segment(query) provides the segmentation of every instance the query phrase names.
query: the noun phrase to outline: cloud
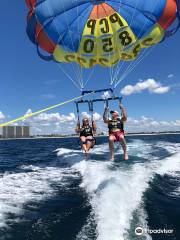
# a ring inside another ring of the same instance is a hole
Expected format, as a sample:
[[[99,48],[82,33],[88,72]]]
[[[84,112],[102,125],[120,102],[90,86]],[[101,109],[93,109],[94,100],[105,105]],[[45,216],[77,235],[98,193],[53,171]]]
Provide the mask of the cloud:
[[[163,94],[169,92],[170,88],[171,87],[165,86],[167,87],[159,87],[153,90],[153,93],[159,94]]]
[[[77,122],[77,118],[74,113],[70,113],[66,115],[62,115],[58,113],[43,113],[31,118],[26,120],[26,123],[30,125],[32,134],[67,134],[71,134],[75,133],[75,127]],[[148,132],[171,131],[180,131],[180,119],[173,120],[169,121],[161,120],[157,120],[153,118],[145,116],[142,116],[138,118],[129,117],[125,125],[125,132]],[[102,117],[103,116],[96,112],[94,114],[94,119],[97,123],[97,128],[98,126],[97,132],[99,133],[103,132],[107,133],[108,131],[107,125],[103,123]],[[82,112],[81,118],[85,116],[86,117],[91,118],[88,112]],[[32,112],[29,108],[26,114]]]
[[[169,73],[168,78],[173,78],[174,76],[174,74],[170,74]]]
[[[91,115],[86,112],[82,112],[82,114],[81,112],[82,118],[91,118]]]
[[[76,118],[74,113],[70,113],[70,114],[66,116],[67,115],[61,115],[58,113],[49,113],[51,114],[45,113],[43,113],[33,118],[33,122],[35,122],[47,124],[60,122],[62,123],[66,122],[75,121]]]
[[[53,85],[60,82],[60,80],[58,79],[51,79],[53,80],[49,80],[45,81],[45,84],[48,85]]]
[[[96,113],[94,113],[93,116],[94,120],[97,121],[98,121],[102,120],[102,116],[100,114]]]
[[[101,98],[104,99],[111,98],[111,93],[109,91],[105,91],[103,94],[102,96],[101,94]]]
[[[4,120],[6,118],[4,114],[0,111],[0,120]]]
[[[158,121],[152,118],[150,118],[142,116],[138,119],[132,118],[128,118],[128,120],[126,124],[126,130],[129,132],[151,132],[168,131],[179,131],[180,129],[180,120],[164,121]]]
[[[58,133],[65,134],[69,134],[74,132],[74,130],[77,119],[74,113],[70,113],[66,115],[61,115],[61,114],[57,112],[58,113],[42,113],[38,115],[27,119],[23,121],[23,124],[28,125],[30,125],[31,129],[31,134],[35,135],[38,134],[54,134]],[[32,111],[30,108],[26,113],[26,115],[30,113],[32,113]]]
[[[24,124],[30,125],[31,129],[31,134],[35,135],[38,134],[71,134],[75,133],[75,127],[77,122],[77,118],[74,113],[70,113],[66,115],[57,112],[55,113],[42,113],[36,116],[30,118],[23,121],[23,125]],[[170,120],[171,121],[163,120],[159,120],[146,116],[142,116],[138,118],[129,117],[125,125],[125,132],[149,132],[170,131],[180,131],[180,119]],[[97,128],[98,126],[97,132],[99,133],[103,132],[108,133],[107,125],[103,123],[102,115],[96,112],[95,112],[93,116],[95,121],[97,122]],[[88,112],[82,112],[81,118],[84,116],[91,118]],[[0,121],[6,118],[4,114],[0,111]],[[33,110],[28,109],[25,115],[31,114]]]
[[[75,121],[76,119],[76,117],[74,113],[70,113],[68,117],[66,118],[70,121]]]
[[[33,113],[31,109],[28,109],[25,115],[26,116]]]
[[[41,131],[43,130],[37,127],[32,127],[32,128],[35,132],[39,133],[43,132]]]
[[[174,125],[175,125],[179,127],[180,127],[180,120],[175,120]]]
[[[133,86],[134,85],[128,85],[126,86],[121,90],[121,94],[125,95],[129,95],[137,93],[140,93],[144,91],[145,90],[147,90],[152,93],[158,94],[162,94],[167,93],[170,89],[170,87],[168,86],[162,86],[161,83],[157,82],[153,79],[149,79],[147,80],[138,82],[137,84]]]
[[[93,119],[96,121],[101,121],[102,120],[102,116],[98,113],[97,112],[93,113]],[[91,115],[90,114],[86,112],[82,112],[81,116],[83,117],[81,118],[87,118],[91,119]]]
[[[40,96],[42,97],[40,98],[45,99],[54,99],[56,97],[52,94],[44,94]]]

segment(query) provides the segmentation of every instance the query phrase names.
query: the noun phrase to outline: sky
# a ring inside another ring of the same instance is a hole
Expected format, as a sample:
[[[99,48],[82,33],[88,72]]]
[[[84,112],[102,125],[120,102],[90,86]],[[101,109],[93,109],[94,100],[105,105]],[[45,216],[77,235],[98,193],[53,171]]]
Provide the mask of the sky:
[[[0,51],[1,55],[0,64],[0,77],[1,81],[0,94],[0,119],[1,123],[21,116],[29,112],[36,111],[72,98],[80,95],[80,92],[66,75],[67,74],[75,81],[77,81],[78,68],[74,65],[70,64],[57,64],[53,62],[46,62],[39,58],[35,47],[28,38],[26,34],[26,18],[28,11],[24,1],[14,0],[7,0],[1,2],[0,25],[1,32],[0,43]],[[127,131],[149,131],[180,130],[180,74],[179,55],[180,49],[179,45],[180,37],[180,30],[177,34],[167,39],[148,52],[148,56],[117,86],[116,95],[123,95],[123,102],[128,114]],[[32,125],[33,134],[50,133],[69,133],[74,131],[74,127],[77,119],[75,105],[72,103],[38,116],[25,122]],[[96,66],[91,75],[91,71],[84,71],[83,77],[85,82],[90,77],[86,89],[100,89],[109,87],[110,73],[109,69]],[[99,131],[107,129],[102,123],[103,103],[95,105],[96,119],[99,123]],[[118,103],[113,103],[110,107],[114,109],[118,109]],[[86,105],[81,110],[84,114],[89,111]],[[124,67],[119,75],[119,79],[126,69]]]

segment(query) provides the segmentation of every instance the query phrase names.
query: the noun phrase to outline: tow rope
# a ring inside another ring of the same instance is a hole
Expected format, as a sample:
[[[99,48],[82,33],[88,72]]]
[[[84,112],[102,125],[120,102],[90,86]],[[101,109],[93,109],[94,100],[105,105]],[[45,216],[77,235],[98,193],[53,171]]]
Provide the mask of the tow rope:
[[[27,119],[40,114],[56,108],[67,104],[73,102],[82,98],[82,95],[79,96],[74,98],[60,103],[44,109],[28,114],[12,120],[7,122],[5,122],[1,124],[0,123],[0,127],[3,127],[17,122],[20,121]],[[83,96],[87,96],[92,94],[95,92],[91,92],[86,94]]]

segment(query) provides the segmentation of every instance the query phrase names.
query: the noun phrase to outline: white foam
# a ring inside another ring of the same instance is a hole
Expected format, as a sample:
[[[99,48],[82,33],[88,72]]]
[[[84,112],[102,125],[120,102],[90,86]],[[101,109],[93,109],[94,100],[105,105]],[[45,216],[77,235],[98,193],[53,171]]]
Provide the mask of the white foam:
[[[166,173],[170,173],[176,175],[175,171],[179,171],[180,167],[180,153],[178,153],[174,154],[174,155],[167,158],[163,160],[163,165],[162,163],[158,169],[157,169],[156,173],[160,174],[162,175]]]
[[[59,184],[63,184],[62,179],[65,174],[62,169],[54,167],[47,167],[43,168],[30,165],[31,166],[23,166],[22,168],[31,170],[31,172],[21,173],[15,173],[11,174],[7,173],[1,177],[0,186],[0,228],[4,227],[8,227],[7,222],[11,220],[7,218],[9,213],[16,215],[14,221],[17,221],[19,215],[23,213],[24,209],[24,204],[25,204],[31,201],[39,202],[46,199],[50,197],[56,193],[51,184],[54,183]],[[71,172],[69,169],[69,173]]]
[[[127,233],[130,228],[134,211],[141,208],[142,204],[142,198],[143,194],[149,185],[148,183],[153,177],[155,173],[162,174],[178,170],[180,161],[179,145],[171,144],[159,143],[159,146],[163,147],[173,154],[172,156],[162,160],[152,159],[149,162],[149,157],[155,147],[140,140],[135,140],[128,145],[130,155],[146,158],[148,161],[129,164],[122,163],[118,168],[110,162],[85,161],[79,157],[81,150],[73,150],[65,148],[56,149],[57,155],[73,163],[71,169],[67,168],[65,169],[54,167],[40,167],[31,165],[21,167],[32,172],[11,174],[7,173],[1,176],[0,189],[0,227],[7,226],[8,217],[8,213],[12,213],[18,216],[24,211],[24,204],[30,201],[34,201],[38,202],[52,196],[56,192],[51,185],[52,182],[66,184],[62,181],[63,175],[73,176],[74,171],[79,171],[82,176],[82,180],[81,187],[85,189],[88,194],[93,210],[93,214],[89,217],[95,216],[95,220],[97,224],[97,240],[123,240],[128,239]],[[107,154],[108,150],[108,144],[103,144],[95,147],[93,153]],[[142,209],[140,222],[144,225],[148,224],[142,218],[145,214]],[[83,240],[89,238],[80,234]],[[146,239],[151,239],[148,235]]]
[[[170,157],[160,161],[157,156],[153,158],[151,154],[154,150],[154,146],[143,142],[143,141],[136,140],[129,145],[129,152],[133,155],[147,159],[146,162],[132,164],[122,168],[116,168],[113,170],[110,162],[102,162],[82,161],[72,166],[81,173],[83,179],[81,186],[85,189],[89,196],[89,199],[93,209],[97,226],[97,240],[123,240],[128,239],[128,231],[131,227],[131,223],[134,211],[138,209],[142,206],[142,198],[143,194],[149,185],[149,181],[153,178],[155,173],[162,174],[169,172],[178,170],[180,161],[180,152]],[[142,226],[147,226],[146,220],[143,221],[143,217],[146,213],[142,210],[140,222],[141,222]],[[167,144],[170,152],[173,153],[177,151],[177,145],[174,149],[172,144]],[[89,239],[85,236],[81,235],[86,233],[82,230],[80,236],[84,239]],[[145,239],[152,239],[148,234]],[[105,149],[107,148],[103,145]]]
[[[159,142],[156,144],[164,149],[166,149],[170,154],[174,154],[180,152],[180,144],[178,143],[163,142]]]
[[[175,171],[179,171],[180,167],[180,144],[178,143],[177,143],[159,142],[157,145],[162,148],[167,150],[170,154],[172,154],[171,156],[164,159],[158,162],[157,161],[158,166],[155,172],[162,175],[166,173],[170,173],[174,175],[176,175]]]
[[[81,187],[85,188],[88,193],[90,197],[90,201],[94,211],[96,218],[98,235],[97,240],[123,240],[130,226],[132,218],[133,211],[137,208],[141,201],[143,192],[148,186],[148,182],[150,175],[145,167],[140,165],[135,165],[128,171],[110,170],[108,163],[104,164],[105,163],[87,162],[83,161],[75,165],[76,170],[80,171],[83,177],[83,181]]]
[[[102,144],[98,145],[94,145],[96,146],[93,148],[93,153],[98,154],[96,155],[104,154],[108,152],[109,152],[109,148],[107,144]]]
[[[72,154],[70,155],[74,154],[76,155],[82,152],[79,150],[74,150],[66,148],[59,148],[57,149],[53,152],[57,152],[57,156],[69,155]]]
[[[129,154],[133,156],[136,156],[142,158],[148,159],[150,155],[153,151],[154,149],[152,145],[152,144],[147,143],[141,140],[136,139],[136,140],[133,141],[127,144]]]

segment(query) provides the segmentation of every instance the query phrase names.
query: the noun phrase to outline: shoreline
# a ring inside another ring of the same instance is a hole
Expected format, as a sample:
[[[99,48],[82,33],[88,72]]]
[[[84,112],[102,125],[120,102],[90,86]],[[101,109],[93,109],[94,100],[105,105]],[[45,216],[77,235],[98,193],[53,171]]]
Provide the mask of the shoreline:
[[[65,138],[63,139],[74,138],[78,138],[78,136],[64,136],[50,137],[47,136],[43,137],[36,137],[20,138],[0,138],[0,141],[21,140],[30,140],[47,139],[61,139]],[[168,133],[164,133],[158,132],[160,133],[130,133],[125,135],[126,137],[131,136],[150,136],[167,135],[180,135],[180,133],[176,132]],[[95,136],[96,138],[101,137],[106,137],[109,135],[98,135],[100,136]]]

